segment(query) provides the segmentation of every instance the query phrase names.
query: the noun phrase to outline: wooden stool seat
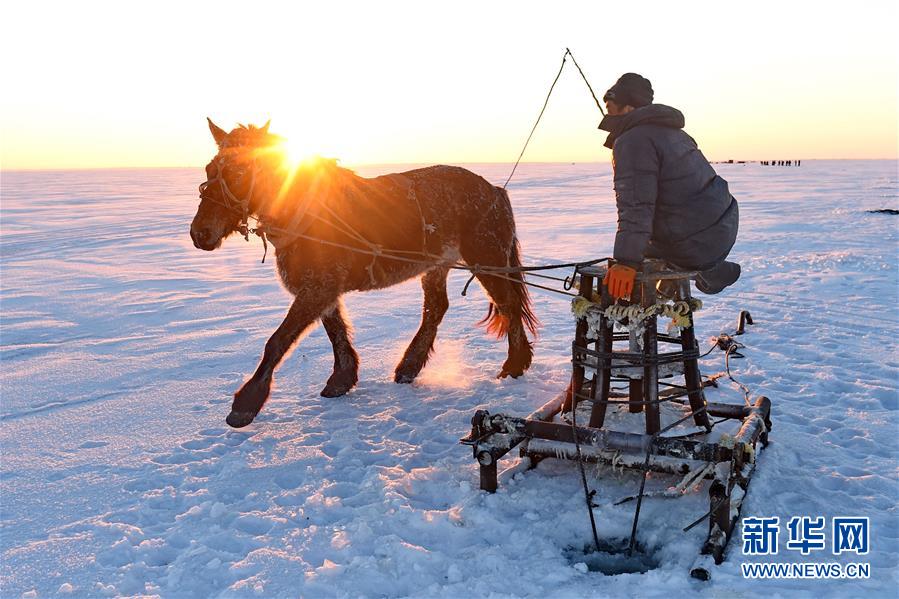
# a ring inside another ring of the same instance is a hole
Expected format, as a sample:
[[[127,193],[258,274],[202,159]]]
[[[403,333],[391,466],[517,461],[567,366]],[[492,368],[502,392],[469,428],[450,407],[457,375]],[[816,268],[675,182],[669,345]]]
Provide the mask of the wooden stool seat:
[[[599,305],[590,309],[598,311],[599,325],[594,331],[595,337],[588,337],[587,318],[578,320],[573,347],[573,373],[567,409],[575,409],[578,401],[585,400],[593,403],[589,427],[602,428],[609,405],[626,403],[632,413],[645,412],[647,434],[655,434],[661,430],[659,403],[680,395],[688,396],[696,425],[710,429],[698,363],[699,349],[695,339],[690,281],[698,274],[693,271],[673,270],[662,260],[645,260],[637,276],[629,305],[636,304],[646,310],[660,301],[655,287],[660,280],[669,281],[669,288],[674,290],[674,301],[688,306],[684,319],[689,325],[679,327],[676,335],[660,335],[658,331],[658,314],[645,315],[639,323],[629,323],[629,333],[615,333],[607,308],[616,304],[601,281],[608,269],[604,266],[592,266],[579,269],[580,295],[591,302],[600,297]],[[681,393],[671,392],[675,385],[662,383],[669,388],[660,398],[659,379],[681,375],[685,378]],[[610,392],[612,379],[628,381],[628,400],[613,399]],[[676,351],[659,351],[660,342],[668,346],[675,345]],[[627,349],[615,346],[615,342],[628,341]],[[585,378],[589,369],[593,375],[592,379]]]
[[[635,282],[641,282],[651,280],[655,281],[662,280],[678,280],[682,279],[689,280],[695,279],[699,271],[676,270],[669,267],[650,273],[643,271],[638,272]],[[582,267],[577,271],[583,275],[588,275],[601,281],[605,276],[608,269],[607,265],[592,265],[594,266]],[[667,267],[667,263],[652,260],[654,261],[645,261],[644,264],[651,262],[658,262]]]

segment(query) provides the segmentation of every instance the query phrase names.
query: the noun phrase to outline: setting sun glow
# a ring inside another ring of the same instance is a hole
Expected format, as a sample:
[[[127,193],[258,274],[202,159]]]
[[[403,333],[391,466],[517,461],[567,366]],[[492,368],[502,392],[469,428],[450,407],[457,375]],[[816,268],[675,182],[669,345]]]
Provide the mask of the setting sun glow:
[[[0,96],[0,160],[4,169],[204,165],[214,148],[204,128],[206,115],[228,130],[238,123],[272,123],[272,130],[288,138],[292,162],[315,154],[337,158],[344,164],[513,162],[535,118],[568,46],[599,97],[623,72],[639,72],[651,80],[657,102],[679,108],[686,115],[686,128],[710,159],[833,158],[895,158],[897,154],[896,2],[869,2],[863,10],[847,11],[843,2],[789,3],[767,0],[750,3],[695,2],[688,5],[650,0],[640,6],[654,17],[632,28],[633,8],[627,4],[574,2],[565,10],[548,12],[538,3],[460,1],[452,5],[416,2],[263,3],[255,6],[198,1],[141,11],[141,27],[135,27],[132,5],[89,0],[55,4],[49,20],[42,2],[7,2],[3,12],[6,27],[0,41],[6,80],[17,82]],[[602,116],[572,63],[568,62],[523,160],[535,162],[607,161],[611,158],[597,125]],[[259,26],[241,27],[239,44],[222,35],[249,19]],[[838,104],[850,92],[851,106]]]
[[[306,163],[312,162],[319,156],[314,148],[293,138],[285,138],[279,145],[279,151],[282,153],[285,165],[289,169],[293,170]]]
[[[296,167],[310,156],[311,152],[300,144],[294,142],[286,141],[282,144],[281,149],[286,165],[290,168]]]

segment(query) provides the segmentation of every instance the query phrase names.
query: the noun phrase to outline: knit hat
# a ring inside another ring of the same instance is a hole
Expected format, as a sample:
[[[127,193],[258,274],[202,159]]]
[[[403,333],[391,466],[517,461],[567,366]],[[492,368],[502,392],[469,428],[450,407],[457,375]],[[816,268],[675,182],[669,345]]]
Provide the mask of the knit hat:
[[[629,105],[638,108],[652,103],[654,94],[650,81],[638,74],[634,73],[625,73],[618,80],[606,93],[603,97],[604,101],[612,101],[621,106]]]

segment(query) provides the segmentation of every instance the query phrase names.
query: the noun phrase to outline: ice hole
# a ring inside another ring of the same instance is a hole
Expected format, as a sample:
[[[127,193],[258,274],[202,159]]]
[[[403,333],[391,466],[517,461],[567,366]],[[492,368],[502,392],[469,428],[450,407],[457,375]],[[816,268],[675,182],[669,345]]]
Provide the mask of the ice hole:
[[[565,550],[566,557],[572,565],[582,563],[587,566],[588,571],[601,573],[608,576],[623,574],[642,573],[655,569],[660,565],[654,554],[638,543],[634,549],[632,555],[628,555],[629,539],[615,539],[605,540],[601,539],[599,547],[595,549],[592,544],[578,548],[573,547]]]

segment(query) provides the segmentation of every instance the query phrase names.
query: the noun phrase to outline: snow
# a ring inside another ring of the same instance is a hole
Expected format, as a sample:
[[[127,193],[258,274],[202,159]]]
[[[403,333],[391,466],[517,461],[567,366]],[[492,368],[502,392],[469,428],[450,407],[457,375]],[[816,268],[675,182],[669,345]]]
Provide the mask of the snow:
[[[716,164],[741,204],[741,234],[732,256],[744,266],[739,285],[706,300],[696,320],[700,341],[735,327],[739,309],[749,309],[756,322],[742,338],[747,358],[733,361],[739,379],[773,401],[771,445],[762,452],[743,509],[744,516],[870,516],[872,531],[870,556],[801,555],[783,549],[774,561],[870,561],[872,578],[862,581],[743,580],[739,533],[730,543],[728,560],[704,584],[687,575],[706,533],[706,524],[680,532],[707,509],[707,484],[693,486],[681,498],[648,497],[643,504],[638,538],[650,570],[605,576],[581,550],[592,541],[579,476],[573,463],[546,459],[536,470],[507,472],[494,496],[478,491],[478,470],[468,448],[458,445],[476,408],[524,416],[556,395],[567,382],[573,322],[567,299],[536,290],[534,307],[543,324],[532,371],[519,380],[495,380],[506,349],[473,325],[487,312],[487,301],[476,285],[462,299],[463,273],[450,276],[450,304],[432,361],[411,387],[392,383],[392,370],[418,325],[421,292],[417,282],[346,298],[362,360],[359,387],[344,398],[326,399],[317,395],[331,371],[332,351],[321,328],[310,333],[279,369],[272,398],[250,428],[232,431],[224,423],[233,393],[253,368],[289,303],[259,245],[234,237],[212,254],[194,249],[188,235],[200,169],[2,173],[2,336],[0,596],[290,596],[565,597],[740,593],[893,596],[899,579],[897,334],[899,220],[864,210],[897,206],[897,164],[892,161],[804,161],[800,168]],[[612,245],[615,217],[608,164],[524,164],[509,188],[527,264],[606,256]],[[588,469],[600,537],[620,541],[630,534],[633,502],[611,505],[639,487],[636,474],[593,465]],[[510,165],[469,165],[496,184],[506,179]],[[680,480],[652,474],[646,491],[662,491]],[[741,392],[723,385],[709,399],[741,402]],[[722,369],[720,352],[703,361],[706,374]],[[368,167],[363,176],[389,172],[388,167]],[[515,467],[514,451],[499,468]]]

